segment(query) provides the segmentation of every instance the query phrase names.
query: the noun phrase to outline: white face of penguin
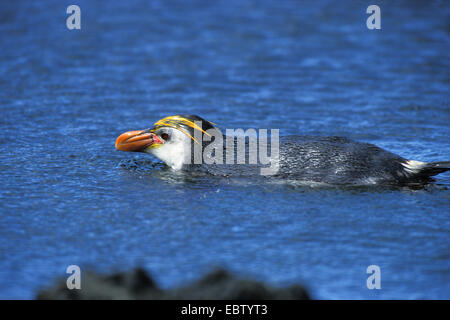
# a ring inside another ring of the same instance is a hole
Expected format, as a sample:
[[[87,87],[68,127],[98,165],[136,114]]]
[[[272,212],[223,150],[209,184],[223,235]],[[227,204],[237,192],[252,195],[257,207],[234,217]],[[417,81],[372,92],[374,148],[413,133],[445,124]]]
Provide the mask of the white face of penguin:
[[[145,152],[153,155],[158,158],[171,168],[176,170],[180,170],[184,164],[188,164],[191,163],[191,144],[193,141],[188,135],[174,128],[168,127],[163,127],[152,132],[159,137],[162,143],[154,143],[143,150]]]

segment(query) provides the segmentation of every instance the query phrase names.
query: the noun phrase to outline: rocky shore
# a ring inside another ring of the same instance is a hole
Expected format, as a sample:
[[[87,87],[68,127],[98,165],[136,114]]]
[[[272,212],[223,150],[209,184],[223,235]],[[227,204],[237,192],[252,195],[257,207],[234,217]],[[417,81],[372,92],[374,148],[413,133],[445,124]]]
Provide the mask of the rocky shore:
[[[246,300],[309,299],[310,297],[306,289],[300,285],[295,285],[283,288],[273,287],[257,281],[239,278],[224,270],[215,270],[197,281],[178,288],[166,289],[161,289],[149,275],[143,269],[136,269],[129,272],[122,272],[109,275],[102,275],[94,273],[87,273],[82,276],[82,289],[67,289],[66,279],[61,279],[52,287],[40,291],[37,295],[36,299],[50,299],[67,300],[120,299],[183,300]]]

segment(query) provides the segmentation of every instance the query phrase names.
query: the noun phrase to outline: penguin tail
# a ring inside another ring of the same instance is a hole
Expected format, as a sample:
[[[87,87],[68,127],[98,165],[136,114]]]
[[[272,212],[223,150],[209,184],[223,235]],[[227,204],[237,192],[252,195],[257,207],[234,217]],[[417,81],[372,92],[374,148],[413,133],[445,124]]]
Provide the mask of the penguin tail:
[[[436,162],[428,163],[423,170],[425,174],[426,173],[430,175],[428,176],[433,176],[447,171],[450,170],[450,161],[444,161],[440,162]]]
[[[429,163],[411,160],[402,163],[405,170],[411,175],[415,176],[419,178],[427,178],[450,170],[450,161],[434,162]]]

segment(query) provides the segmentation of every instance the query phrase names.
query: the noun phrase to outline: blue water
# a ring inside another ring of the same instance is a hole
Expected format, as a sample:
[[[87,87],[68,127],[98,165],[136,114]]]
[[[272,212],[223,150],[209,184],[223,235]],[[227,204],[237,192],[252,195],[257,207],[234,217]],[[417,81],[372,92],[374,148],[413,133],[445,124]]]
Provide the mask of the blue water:
[[[420,190],[373,188],[330,188],[254,183],[250,180],[183,176],[169,171],[150,155],[119,152],[114,149],[115,138],[124,131],[147,128],[160,118],[177,113],[198,114],[223,128],[280,128],[280,134],[338,135],[373,143],[407,158],[426,161],[450,160],[449,52],[450,8],[448,1],[375,1],[381,8],[382,30],[366,29],[366,1],[235,1],[76,1],[82,12],[81,30],[66,29],[66,2],[56,1],[2,1],[0,5],[0,170],[0,299],[28,299],[60,277],[65,277],[67,265],[78,264],[82,269],[108,273],[143,265],[162,287],[174,287],[193,280],[217,266],[275,285],[305,284],[315,299],[389,299],[450,299],[450,174],[441,174],[432,185]],[[366,268],[373,263],[381,268],[381,290],[366,289]]]

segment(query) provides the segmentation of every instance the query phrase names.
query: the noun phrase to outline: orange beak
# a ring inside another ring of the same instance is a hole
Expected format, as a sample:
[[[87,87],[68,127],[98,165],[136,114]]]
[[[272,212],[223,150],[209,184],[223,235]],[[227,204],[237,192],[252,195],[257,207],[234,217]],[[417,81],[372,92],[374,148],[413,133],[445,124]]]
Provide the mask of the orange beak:
[[[129,131],[122,134],[117,138],[115,145],[116,149],[123,151],[142,151],[146,148],[152,145],[157,144],[162,144],[163,142],[157,135],[153,133],[148,130],[140,130],[136,131]]]

